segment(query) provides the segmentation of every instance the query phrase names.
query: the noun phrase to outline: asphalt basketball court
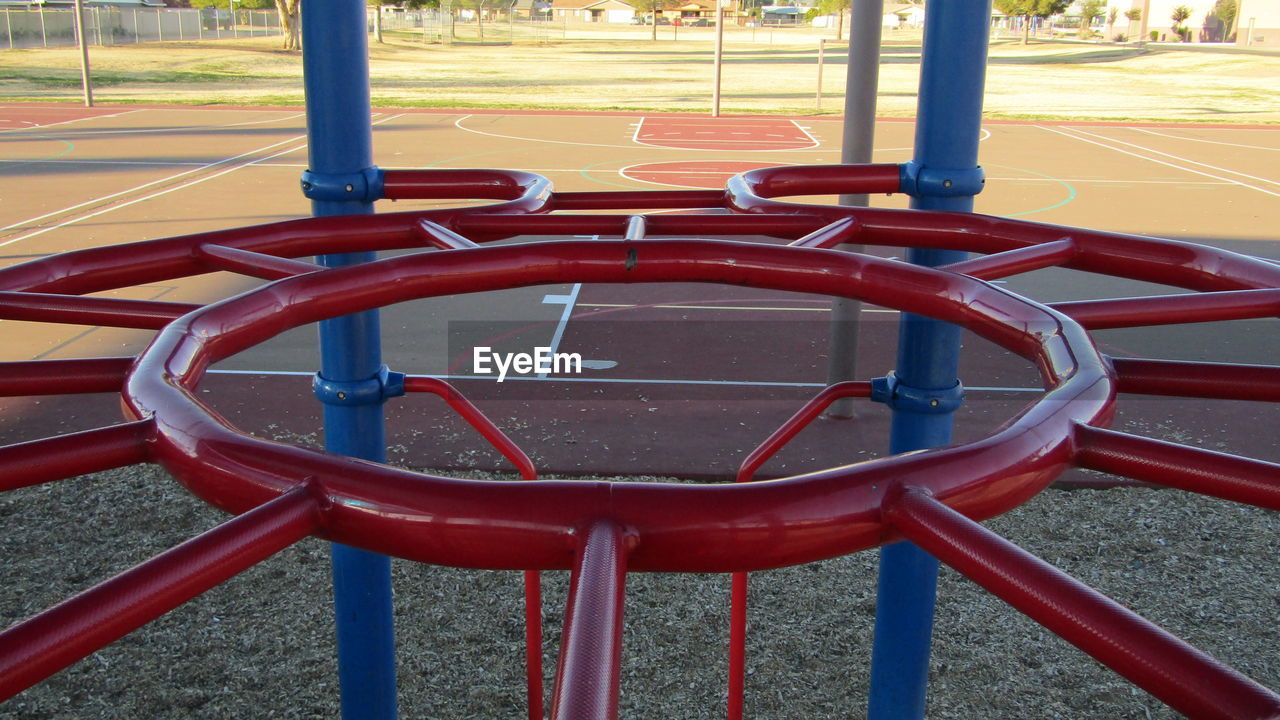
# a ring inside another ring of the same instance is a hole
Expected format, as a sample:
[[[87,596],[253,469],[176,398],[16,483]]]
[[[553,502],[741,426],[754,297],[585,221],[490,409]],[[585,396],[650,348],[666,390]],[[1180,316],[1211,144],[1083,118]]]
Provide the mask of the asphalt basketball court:
[[[675,285],[558,285],[435,299],[384,309],[384,359],[395,371],[449,376],[546,471],[730,477],[743,456],[824,383],[828,299],[721,286]],[[0,106],[0,261],[7,265],[62,251],[304,217],[310,210],[297,185],[306,161],[304,117],[296,109],[78,108],[67,106]],[[1280,259],[1280,178],[1275,174],[1280,128],[1034,123],[989,123],[984,129],[981,156],[989,182],[976,204],[979,212],[1053,223],[1202,241],[1264,258]],[[839,162],[839,119],[378,111],[374,116],[375,163],[384,168],[510,168],[544,174],[562,191],[717,188],[732,174],[759,167]],[[317,439],[320,410],[308,390],[316,359],[314,329],[302,328],[221,364],[202,387],[215,406],[243,428],[263,435],[306,441]],[[1181,400],[1124,398],[1117,427],[1276,461],[1280,450],[1258,427],[1275,427],[1277,409],[1253,404]],[[1280,349],[1273,320],[1099,332],[1102,350],[1112,355],[1271,363]],[[393,462],[448,470],[505,468],[499,456],[434,398],[414,396],[387,405]],[[1038,386],[1032,367],[969,338],[961,375],[969,390],[957,437],[987,433],[1032,398]],[[762,472],[786,474],[869,458],[885,447],[888,409],[867,403],[854,421],[823,421],[804,433]],[[149,332],[0,321],[3,360],[135,354],[145,346]],[[119,417],[113,395],[96,402],[53,397],[8,399],[0,416],[0,440],[6,443],[105,424]],[[583,356],[587,367],[573,376],[468,379],[470,346],[478,344],[518,351],[544,346]],[[1171,292],[1170,288],[1059,270],[1044,270],[1008,279],[1006,287],[1045,302]],[[216,274],[112,292],[112,296],[203,303],[252,287],[256,281]],[[892,369],[897,317],[893,310],[865,307],[858,374],[867,379]],[[913,124],[888,120],[877,125],[877,163],[910,159]],[[441,201],[382,201],[380,213],[445,206]],[[876,206],[905,208],[906,196],[872,198]],[[897,248],[872,248],[878,255],[897,256]]]

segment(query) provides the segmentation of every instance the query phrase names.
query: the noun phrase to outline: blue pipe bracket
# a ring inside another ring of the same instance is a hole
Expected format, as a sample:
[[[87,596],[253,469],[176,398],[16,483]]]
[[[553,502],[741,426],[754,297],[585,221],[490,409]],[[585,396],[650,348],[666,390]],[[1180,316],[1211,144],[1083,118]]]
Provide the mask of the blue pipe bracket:
[[[896,411],[903,411],[927,414],[951,414],[963,404],[964,392],[962,383],[958,380],[950,387],[938,389],[912,387],[900,381],[896,373],[891,371],[885,377],[872,379],[870,400],[888,405]]]
[[[358,172],[340,173],[328,172],[317,172],[309,169],[303,172],[301,178],[301,188],[304,196],[314,201],[372,202],[383,198],[385,172],[379,168],[371,166]]]
[[[326,379],[320,372],[313,377],[313,392],[319,400],[327,405],[352,406],[381,404],[391,398],[403,396],[405,392],[405,374],[391,371],[383,364],[376,376],[365,380],[341,381]]]
[[[900,183],[903,192],[914,197],[925,197],[946,198],[959,197],[968,198],[979,194],[985,187],[985,174],[981,166],[966,168],[947,168],[926,166],[914,161],[901,164],[901,176]]]

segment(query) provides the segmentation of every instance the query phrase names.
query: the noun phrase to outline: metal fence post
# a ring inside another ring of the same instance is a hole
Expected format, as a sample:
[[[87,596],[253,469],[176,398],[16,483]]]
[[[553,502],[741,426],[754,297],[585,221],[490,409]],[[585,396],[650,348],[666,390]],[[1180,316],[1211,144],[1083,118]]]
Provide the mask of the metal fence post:
[[[979,2],[932,2],[927,5],[914,158],[903,170],[903,189],[912,195],[911,207],[919,209],[972,212],[974,195],[982,188],[982,174],[977,162],[991,1]],[[922,550],[904,541],[882,549],[868,720],[916,720],[924,716],[938,562]],[[896,372],[884,380],[877,398],[893,406],[890,452],[899,453],[950,443],[954,409],[959,406],[963,392],[957,376],[961,330],[956,326],[905,313],[901,317]],[[964,251],[911,249],[905,257],[913,263],[935,267],[964,259]]]
[[[316,216],[371,214],[378,193],[372,174],[372,132],[364,0],[312,0],[302,16],[303,60],[309,142],[309,169],[303,183]],[[396,685],[390,571],[390,558],[336,543],[332,548],[339,668],[343,715],[348,720],[393,720],[396,715]],[[317,394],[325,403],[326,447],[334,452],[376,461],[386,460],[382,405],[385,370],[381,363],[378,312],[369,311],[320,322],[321,368],[316,380]],[[374,260],[372,251],[320,257],[320,263],[332,267]],[[343,392],[343,388],[366,387],[372,382],[379,391],[372,394]],[[359,404],[350,404],[350,397],[367,397]]]

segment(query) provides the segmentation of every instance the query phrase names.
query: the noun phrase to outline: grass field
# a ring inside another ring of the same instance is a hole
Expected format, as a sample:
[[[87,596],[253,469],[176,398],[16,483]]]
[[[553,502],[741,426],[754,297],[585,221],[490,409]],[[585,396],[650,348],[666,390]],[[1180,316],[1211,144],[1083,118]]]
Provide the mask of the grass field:
[[[426,44],[418,34],[392,32],[370,51],[373,102],[378,106],[520,109],[564,109],[705,112],[711,104],[713,29],[682,28],[673,40],[671,28],[660,28],[658,41],[649,39],[650,29],[635,27],[579,38],[570,32],[551,42],[520,44]],[[1237,123],[1280,123],[1280,55],[1170,46],[1138,46],[1052,41],[1022,46],[1011,40],[996,40],[991,47],[985,107],[989,118],[1203,121]],[[301,56],[278,51],[276,37],[92,48],[95,98],[106,103],[302,104]],[[818,34],[809,30],[738,29],[726,32],[721,105],[726,113],[831,114],[842,111],[846,57],[834,39],[828,39],[823,74],[823,102],[818,104]],[[78,100],[79,60],[75,49],[3,50],[0,65],[0,97],[10,100]],[[881,52],[879,114],[890,117],[914,115],[920,56],[919,36],[889,36]]]

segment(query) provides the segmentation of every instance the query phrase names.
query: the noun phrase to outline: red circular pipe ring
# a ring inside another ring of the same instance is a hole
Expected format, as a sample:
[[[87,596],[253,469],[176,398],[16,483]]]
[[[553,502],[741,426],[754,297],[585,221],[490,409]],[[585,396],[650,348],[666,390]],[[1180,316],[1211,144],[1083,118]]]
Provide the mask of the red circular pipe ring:
[[[967,276],[844,252],[707,240],[647,240],[639,241],[558,241],[411,255],[287,278],[190,313],[166,327],[131,368],[123,396],[133,415],[153,418],[156,435],[152,455],[201,499],[239,514],[306,483],[324,499],[322,535],[338,542],[427,563],[491,569],[568,569],[583,532],[601,518],[617,523],[631,537],[628,565],[631,570],[719,572],[765,569],[842,555],[895,539],[881,509],[905,488],[923,489],[967,516],[982,520],[1013,508],[1043,489],[1070,463],[1072,430],[1078,423],[1105,425],[1112,415],[1116,379],[1082,328],[1063,314]],[[699,485],[573,481],[475,481],[432,476],[247,436],[200,402],[195,390],[208,366],[298,325],[414,299],[562,282],[711,282],[848,297],[958,324],[1038,365],[1047,393],[995,433],[973,443],[900,455],[778,480],[735,485]]]

